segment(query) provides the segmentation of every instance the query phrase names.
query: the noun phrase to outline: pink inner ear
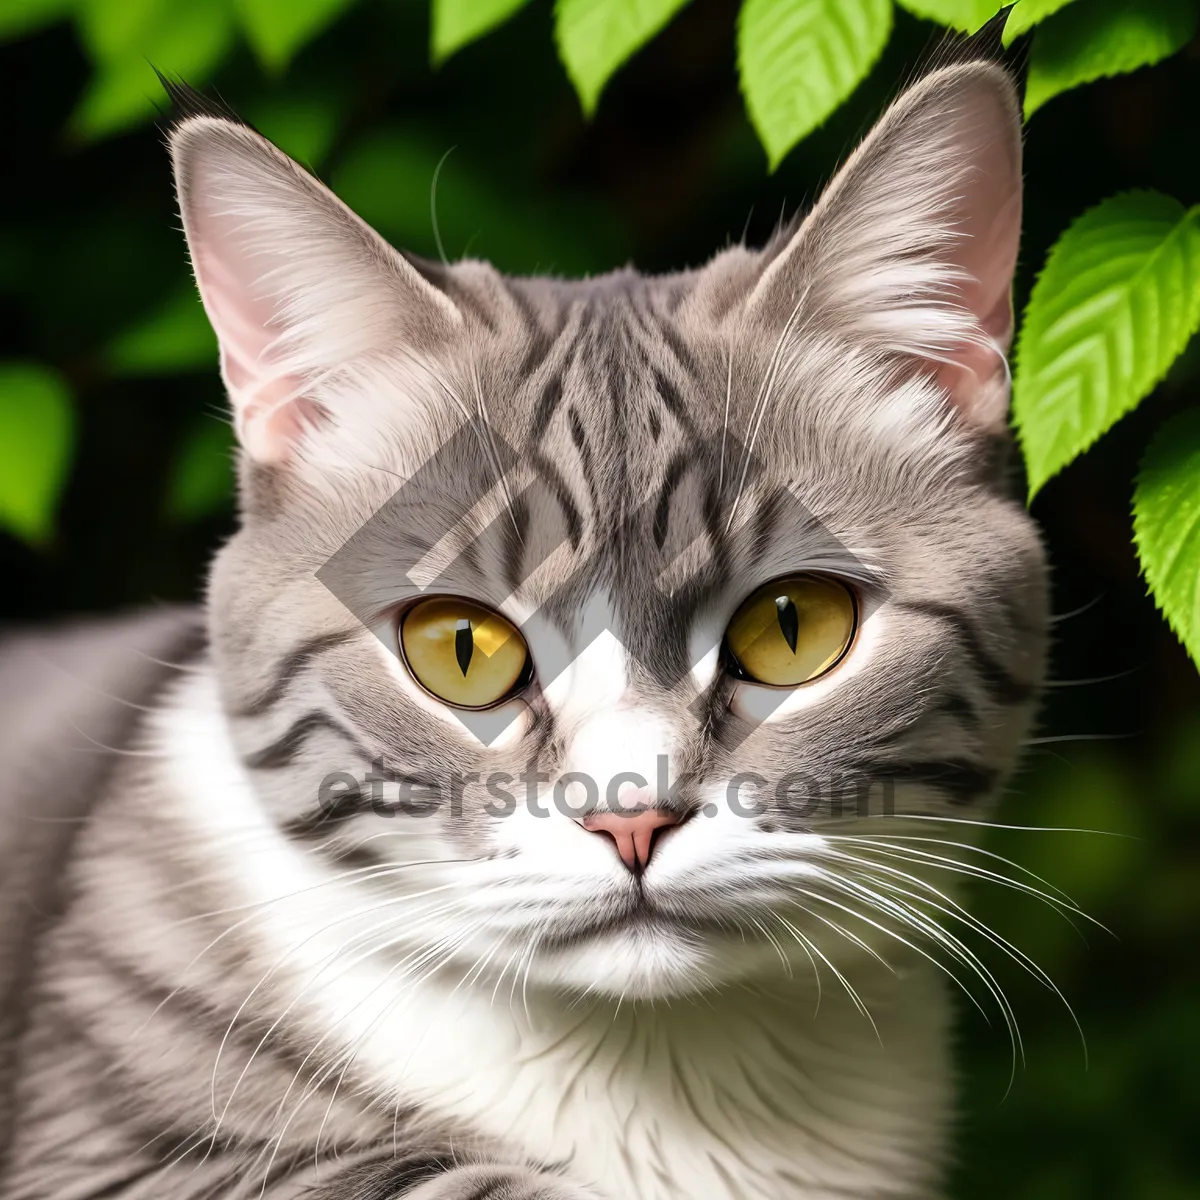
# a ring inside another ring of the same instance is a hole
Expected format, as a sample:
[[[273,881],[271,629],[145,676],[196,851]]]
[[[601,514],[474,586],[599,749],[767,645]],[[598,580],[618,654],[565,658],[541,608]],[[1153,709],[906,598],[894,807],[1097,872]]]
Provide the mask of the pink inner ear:
[[[276,299],[266,294],[261,278],[270,268],[269,255],[252,251],[235,218],[208,211],[203,199],[195,212],[192,233],[193,261],[202,298],[220,345],[221,372],[233,406],[238,437],[251,455],[263,462],[281,462],[304,429],[307,414],[304,401],[297,393],[303,382],[297,377],[273,372],[266,352],[279,333]]]
[[[995,350],[976,344],[965,344],[950,354],[951,362],[940,364],[936,375],[957,406],[976,423],[995,427],[1003,422],[1006,405],[1006,367],[1000,356],[1008,352],[1012,335],[1011,285],[1019,243],[1022,203],[1019,151],[993,131],[1004,128],[999,122],[988,138],[988,124],[982,121],[966,131],[962,154],[973,167],[957,206],[963,217],[954,226],[961,236],[949,258],[966,276],[959,300],[974,316],[980,331],[995,343]]]
[[[288,457],[311,426],[333,415],[314,397],[322,383],[370,355],[387,352],[400,338],[436,348],[458,334],[463,319],[449,298],[426,280],[319,182],[249,128],[215,117],[190,117],[172,131],[171,144],[182,215],[201,296],[220,345],[222,373],[232,401],[240,440],[252,457],[276,463]]]
[[[972,279],[964,289],[964,301],[977,318],[981,328],[1004,348],[1008,348],[1012,333],[1011,285],[1019,240],[1021,216],[1021,194],[1008,189],[1008,196],[996,210],[974,214],[963,231],[970,237],[961,247],[960,265]],[[997,188],[1005,181],[992,177]]]

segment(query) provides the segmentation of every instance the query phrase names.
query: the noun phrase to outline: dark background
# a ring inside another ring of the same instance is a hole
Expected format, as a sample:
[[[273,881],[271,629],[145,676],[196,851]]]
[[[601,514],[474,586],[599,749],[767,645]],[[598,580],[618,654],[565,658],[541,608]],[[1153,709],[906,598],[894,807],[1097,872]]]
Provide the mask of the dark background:
[[[1047,909],[994,884],[976,889],[974,911],[1043,965],[1074,1007],[1088,1040],[1088,1066],[1069,1013],[1051,993],[990,955],[1011,996],[1024,1034],[1026,1059],[1009,1088],[1009,1043],[1003,1028],[963,1014],[963,1106],[954,1195],[966,1198],[1200,1197],[1200,1003],[1197,930],[1200,905],[1200,678],[1148,599],[1130,542],[1130,499],[1140,453],[1162,417],[1195,401],[1200,359],[1193,346],[1150,400],[1041,493],[1034,505],[1054,562],[1055,672],[1038,734],[996,820],[1101,832],[993,831],[986,845],[1048,878],[1112,931],[1071,926]],[[554,52],[548,0],[537,0],[507,26],[431,71],[427,7],[415,0],[364,0],[304,49],[285,72],[265,73],[242,44],[227,56],[212,85],[229,104],[315,170],[394,243],[435,256],[429,187],[443,154],[436,209],[446,255],[488,257],[507,270],[585,274],[632,261],[647,271],[696,264],[729,239],[764,240],[781,214],[810,198],[941,34],[899,11],[896,32],[870,79],[770,177],[735,84],[733,0],[696,0],[609,84],[594,122],[586,123]],[[24,621],[198,597],[211,551],[234,527],[228,480],[229,440],[211,341],[196,314],[160,135],[149,122],[103,137],[82,135],[73,116],[92,70],[73,26],[62,22],[0,46],[0,89],[6,180],[0,191],[0,357],[52,364],[69,380],[77,413],[74,458],[52,540],[33,548],[0,532],[3,617]],[[1189,204],[1200,201],[1200,57],[1195,46],[1158,67],[1065,94],[1037,113],[1027,129],[1027,216],[1017,298],[1019,310],[1048,247],[1077,213],[1123,188],[1154,187]]]

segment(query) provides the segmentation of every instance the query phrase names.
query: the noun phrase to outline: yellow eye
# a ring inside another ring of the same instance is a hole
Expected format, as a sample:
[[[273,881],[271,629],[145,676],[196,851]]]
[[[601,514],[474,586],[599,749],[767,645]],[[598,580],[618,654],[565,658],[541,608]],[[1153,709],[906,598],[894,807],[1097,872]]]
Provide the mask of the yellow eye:
[[[411,674],[425,689],[448,704],[465,708],[484,708],[508,696],[526,673],[529,658],[526,643],[516,628],[503,616],[478,604],[454,597],[439,597],[421,601],[406,612],[401,621],[400,640],[403,658]]]
[[[756,590],[738,609],[726,630],[726,645],[736,664],[748,678],[763,684],[792,688],[817,678],[835,665],[846,654],[857,625],[857,607],[854,595],[845,585],[828,577],[805,575],[772,582]]]

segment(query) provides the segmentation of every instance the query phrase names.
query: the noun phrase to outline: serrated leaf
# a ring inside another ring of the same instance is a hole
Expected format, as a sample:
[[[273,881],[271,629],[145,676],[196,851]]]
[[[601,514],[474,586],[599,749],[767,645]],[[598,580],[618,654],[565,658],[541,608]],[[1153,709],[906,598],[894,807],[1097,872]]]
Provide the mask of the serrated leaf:
[[[1032,292],[1024,317],[1016,355],[1012,412],[1025,456],[1031,498],[1049,478],[1082,452],[1154,388],[1200,324],[1200,208],[1186,210],[1174,199],[1152,192],[1132,192],[1110,198],[1079,217],[1053,247]]]
[[[1196,663],[1200,665],[1200,410],[1194,409],[1167,421],[1156,433],[1143,459],[1134,496],[1134,538],[1143,572],[1157,603],[1170,625]]]
[[[555,8],[555,35],[558,51],[586,115],[594,112],[604,86],[615,71],[666,25],[688,0],[557,0]]]
[[[263,65],[274,71],[282,70],[301,47],[334,22],[355,0],[236,0],[237,11],[248,40]]]
[[[1006,48],[1018,37],[1073,1],[1074,0],[1019,0],[1012,8],[1006,20],[1002,40]]]
[[[767,152],[771,171],[798,141],[820,125],[851,93],[870,70],[884,48],[891,30],[892,12],[890,0],[745,0],[738,22],[738,62],[741,87],[752,122]]]
[[[229,505],[233,495],[233,467],[235,442],[231,426],[227,421],[206,417],[190,429],[184,441],[173,471],[165,501],[166,514],[180,520],[195,520],[218,512]]]
[[[897,0],[900,6],[915,16],[933,21],[949,28],[969,33],[976,32],[1003,7],[1004,0]]]
[[[1025,99],[1025,114],[1027,118],[1055,95],[1097,79],[1124,73],[1158,62],[1181,49],[1195,34],[1197,22],[1196,0],[1088,0],[1070,5],[1039,26],[1033,38]]]
[[[44,542],[52,532],[57,501],[66,478],[74,432],[74,413],[69,389],[59,374],[51,369],[34,363],[0,363],[0,525],[32,544]]]
[[[106,364],[117,374],[138,376],[173,374],[198,369],[212,369],[217,361],[217,343],[200,301],[194,284],[190,280],[152,314],[114,338],[105,351]]]
[[[190,0],[181,6],[162,2],[152,10],[152,18],[135,30],[111,56],[98,60],[92,79],[69,123],[72,134],[83,139],[93,139],[115,133],[157,116],[163,93],[153,68],[187,79],[189,83],[200,85],[211,75],[233,45],[235,32],[234,20],[224,0]],[[110,29],[103,44],[116,46],[118,40]]]
[[[433,0],[431,19],[431,58],[436,63],[441,63],[459,50],[505,22],[529,4],[529,0]]]

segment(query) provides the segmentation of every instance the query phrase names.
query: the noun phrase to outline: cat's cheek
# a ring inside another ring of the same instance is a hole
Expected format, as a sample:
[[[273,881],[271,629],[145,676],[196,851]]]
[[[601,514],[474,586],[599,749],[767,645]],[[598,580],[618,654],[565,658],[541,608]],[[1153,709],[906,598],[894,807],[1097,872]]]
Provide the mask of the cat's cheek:
[[[730,710],[743,720],[766,725],[785,720],[799,711],[820,705],[839,689],[849,685],[856,677],[872,668],[872,661],[886,638],[889,613],[886,601],[881,602],[868,597],[861,602],[861,615],[853,641],[843,658],[826,674],[811,682],[790,690],[766,687],[748,682],[739,683],[730,699]]]

